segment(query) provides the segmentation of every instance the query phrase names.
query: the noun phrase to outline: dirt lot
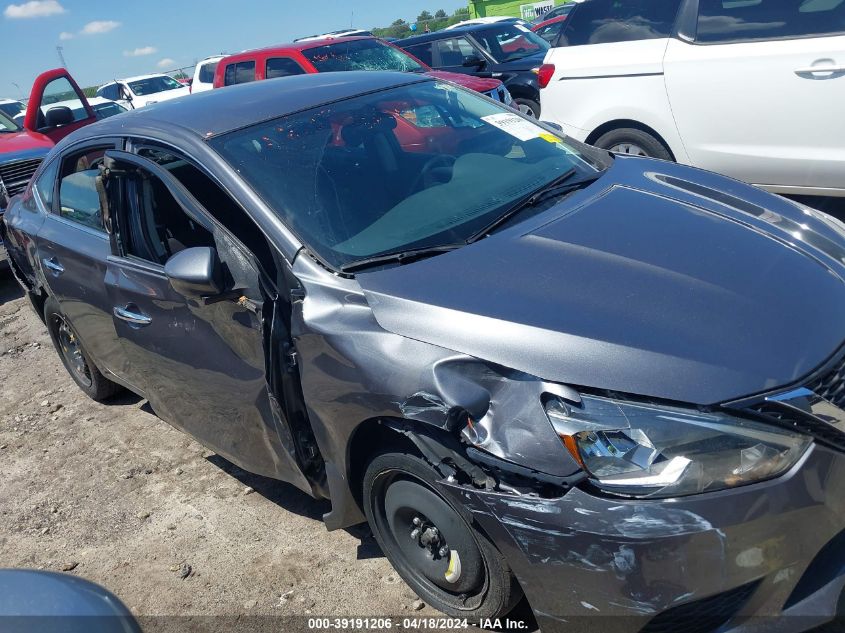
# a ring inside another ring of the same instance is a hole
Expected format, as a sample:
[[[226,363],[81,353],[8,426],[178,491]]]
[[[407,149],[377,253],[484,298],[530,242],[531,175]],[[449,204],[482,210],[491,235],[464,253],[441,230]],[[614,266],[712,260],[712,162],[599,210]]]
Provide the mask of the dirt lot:
[[[63,368],[44,327],[7,272],[0,272],[0,566],[64,570],[102,584],[114,592],[135,613],[143,616],[202,615],[319,615],[323,616],[438,615],[428,605],[423,607],[386,561],[365,527],[328,533],[319,518],[329,508],[286,484],[247,474],[155,417],[140,398],[127,395],[106,406],[91,401],[78,390]],[[203,630],[228,630],[208,619]]]

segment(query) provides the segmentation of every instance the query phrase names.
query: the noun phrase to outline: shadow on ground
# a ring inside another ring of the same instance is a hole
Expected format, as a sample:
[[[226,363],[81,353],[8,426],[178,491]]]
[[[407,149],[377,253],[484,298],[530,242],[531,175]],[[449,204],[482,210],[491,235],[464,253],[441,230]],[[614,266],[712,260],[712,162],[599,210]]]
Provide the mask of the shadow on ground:
[[[0,270],[0,304],[4,304],[23,297],[23,291],[12,275],[11,271],[7,269],[3,270]]]

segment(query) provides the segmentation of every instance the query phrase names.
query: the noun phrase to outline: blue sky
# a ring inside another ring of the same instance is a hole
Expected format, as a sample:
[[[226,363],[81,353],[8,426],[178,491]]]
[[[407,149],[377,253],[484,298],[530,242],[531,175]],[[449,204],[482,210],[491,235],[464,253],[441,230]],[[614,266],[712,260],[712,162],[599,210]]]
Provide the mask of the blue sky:
[[[56,46],[61,44],[69,71],[82,86],[98,85],[115,78],[186,66],[209,55],[286,42],[296,37],[348,27],[352,19],[356,28],[384,27],[397,18],[411,21],[424,9],[433,12],[441,8],[451,14],[456,8],[468,5],[466,0],[320,0],[146,0],[139,2],[76,0],[0,0],[0,60],[0,97],[20,98],[22,92],[28,96],[33,80],[40,72],[60,66]]]

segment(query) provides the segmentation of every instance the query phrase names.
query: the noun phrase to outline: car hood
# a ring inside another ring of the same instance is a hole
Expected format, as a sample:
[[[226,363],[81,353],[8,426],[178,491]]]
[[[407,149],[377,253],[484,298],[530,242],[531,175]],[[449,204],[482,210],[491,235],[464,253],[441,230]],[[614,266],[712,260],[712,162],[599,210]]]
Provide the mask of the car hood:
[[[791,384],[814,371],[840,347],[845,336],[845,226],[742,183],[673,163],[620,157],[600,180],[549,209],[469,246],[426,260],[356,276],[379,324],[388,331],[477,357],[555,382],[699,404],[724,402]]]
[[[474,91],[484,93],[497,88],[502,82],[497,79],[475,77],[475,76],[445,71],[436,71],[432,70],[425,73],[427,75],[435,78],[452,82]]]
[[[16,154],[20,153],[25,154],[22,158],[30,158],[38,155],[42,155],[51,149],[54,145],[53,141],[47,136],[37,133],[22,130],[17,132],[4,133],[0,133],[0,160],[5,161],[11,158],[8,154]]]
[[[191,94],[190,93],[190,89],[186,86],[178,89],[169,90],[138,97],[136,97],[136,100],[142,101],[144,105],[153,105],[160,102],[167,101]]]

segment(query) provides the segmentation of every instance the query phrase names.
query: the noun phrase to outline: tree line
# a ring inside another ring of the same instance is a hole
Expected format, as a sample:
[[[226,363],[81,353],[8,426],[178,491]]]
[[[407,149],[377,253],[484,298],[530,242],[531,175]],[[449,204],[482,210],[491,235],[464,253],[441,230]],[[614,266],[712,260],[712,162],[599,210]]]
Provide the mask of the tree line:
[[[470,18],[468,7],[463,7],[458,9],[450,16],[442,9],[437,10],[434,14],[424,10],[417,17],[415,22],[411,23],[401,19],[395,20],[390,26],[382,28],[374,28],[370,31],[377,37],[402,39],[410,36],[425,33],[426,25],[431,32],[436,31]],[[415,30],[411,25],[415,25]]]

